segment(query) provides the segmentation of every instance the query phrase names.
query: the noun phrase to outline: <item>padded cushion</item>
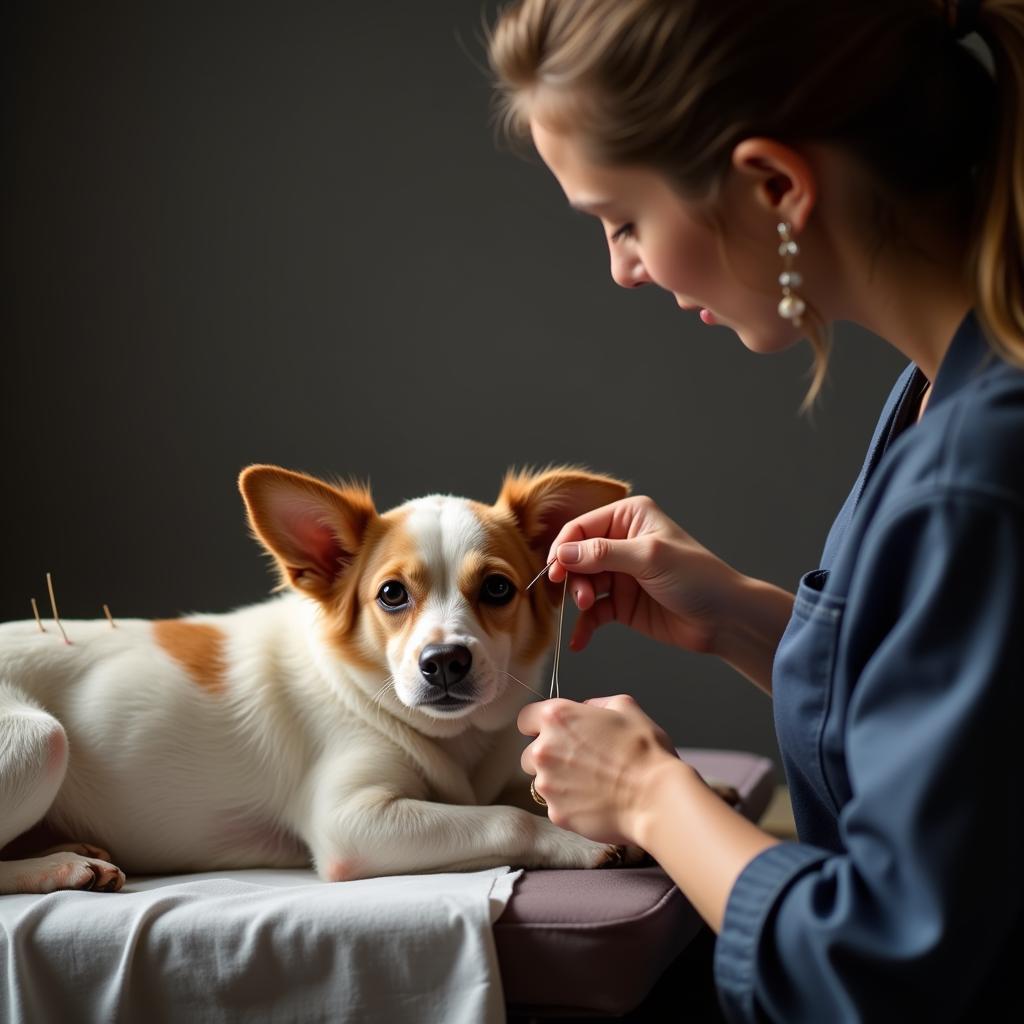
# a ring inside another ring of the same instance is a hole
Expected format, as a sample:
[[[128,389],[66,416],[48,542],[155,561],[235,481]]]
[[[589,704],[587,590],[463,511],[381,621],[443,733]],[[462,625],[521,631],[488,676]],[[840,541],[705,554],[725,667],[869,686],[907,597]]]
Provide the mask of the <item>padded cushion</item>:
[[[524,872],[494,930],[506,1001],[511,1012],[624,1014],[639,1004],[663,972],[704,925],[700,917],[660,866],[602,870],[534,870]],[[771,760],[748,753],[680,748],[680,755],[709,782],[724,782],[734,787],[741,797],[738,811],[755,822],[765,810],[774,791],[774,767]]]

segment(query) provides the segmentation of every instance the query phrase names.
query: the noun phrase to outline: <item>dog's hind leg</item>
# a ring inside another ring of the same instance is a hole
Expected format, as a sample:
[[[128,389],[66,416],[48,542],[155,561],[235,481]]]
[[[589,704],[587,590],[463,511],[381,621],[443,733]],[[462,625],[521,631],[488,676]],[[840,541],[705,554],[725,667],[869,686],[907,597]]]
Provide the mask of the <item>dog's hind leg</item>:
[[[65,775],[68,755],[68,742],[64,729],[56,719],[12,687],[0,684],[0,848],[42,819],[56,796]]]
[[[0,682],[0,849],[43,819],[58,793],[66,772],[69,752],[67,736],[59,721],[12,686]],[[46,856],[22,860],[0,861],[0,894],[20,892],[47,892],[59,889],[119,889],[125,880],[120,871],[104,860],[71,852],[53,852]]]

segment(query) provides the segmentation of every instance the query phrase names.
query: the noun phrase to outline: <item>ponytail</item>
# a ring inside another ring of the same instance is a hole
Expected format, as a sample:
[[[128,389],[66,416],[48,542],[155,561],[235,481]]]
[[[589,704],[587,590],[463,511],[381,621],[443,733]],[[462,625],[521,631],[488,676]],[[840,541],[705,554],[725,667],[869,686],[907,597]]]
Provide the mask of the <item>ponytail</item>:
[[[1024,367],[1024,4],[1018,0],[984,0],[977,15],[977,30],[992,52],[996,82],[995,126],[977,181],[975,214],[968,265],[976,312],[991,345],[1010,363]]]

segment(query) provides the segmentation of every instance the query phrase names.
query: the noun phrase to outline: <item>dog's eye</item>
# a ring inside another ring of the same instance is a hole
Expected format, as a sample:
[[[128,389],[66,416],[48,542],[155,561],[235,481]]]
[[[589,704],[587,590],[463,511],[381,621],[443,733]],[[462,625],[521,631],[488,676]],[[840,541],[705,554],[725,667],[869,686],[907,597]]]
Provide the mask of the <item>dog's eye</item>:
[[[377,596],[378,603],[387,610],[396,610],[408,604],[409,598],[406,588],[396,580],[389,580],[382,585]]]
[[[491,605],[503,605],[509,603],[515,594],[515,587],[509,579],[502,575],[494,574],[485,578],[481,590],[480,599]]]

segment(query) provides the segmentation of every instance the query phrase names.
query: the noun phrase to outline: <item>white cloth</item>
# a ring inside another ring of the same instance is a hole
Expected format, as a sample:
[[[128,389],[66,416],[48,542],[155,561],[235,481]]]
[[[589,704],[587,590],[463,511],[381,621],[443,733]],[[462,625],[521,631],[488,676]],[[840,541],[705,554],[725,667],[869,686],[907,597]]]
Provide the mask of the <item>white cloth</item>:
[[[313,871],[251,870],[132,880],[122,893],[65,892],[0,897],[0,1019],[10,1022],[119,1022],[268,1022],[365,1021],[461,1024],[505,1021],[504,1003],[491,925],[504,909],[520,872],[501,867],[478,872],[388,877],[331,884],[319,881]]]

